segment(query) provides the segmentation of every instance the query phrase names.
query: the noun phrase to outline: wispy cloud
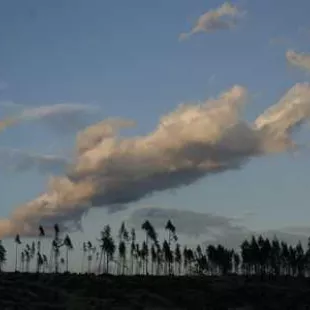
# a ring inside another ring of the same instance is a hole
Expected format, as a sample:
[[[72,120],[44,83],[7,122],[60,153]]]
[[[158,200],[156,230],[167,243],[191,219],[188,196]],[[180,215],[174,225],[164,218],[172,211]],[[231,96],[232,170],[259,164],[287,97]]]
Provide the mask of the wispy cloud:
[[[246,13],[240,10],[235,6],[227,2],[226,2],[219,7],[208,11],[199,17],[194,26],[189,32],[182,33],[179,37],[180,41],[188,38],[192,35],[203,32],[210,33],[219,30],[225,30],[233,28],[237,24],[238,20],[241,16]]]
[[[307,71],[310,71],[310,54],[300,53],[298,53],[293,50],[288,50],[286,53],[286,58],[289,64],[293,65],[299,68],[300,69]]]
[[[72,103],[65,103],[50,105],[46,105],[35,107],[26,107],[22,105],[11,102],[4,102],[0,104],[1,105],[6,108],[10,108],[14,109],[15,114],[7,119],[0,121],[0,130],[13,125],[16,125],[22,122],[37,121],[44,121],[45,124],[49,125],[52,129],[63,132],[71,131],[75,131],[85,127],[88,122],[86,117],[98,110],[96,106],[91,105]],[[15,112],[18,108],[19,112]]]
[[[65,227],[68,220],[78,227],[82,216],[92,207],[118,207],[136,201],[157,192],[174,189],[191,184],[203,177],[234,169],[240,169],[250,160],[256,157],[293,150],[297,147],[291,139],[290,134],[294,128],[310,117],[310,84],[295,84],[276,105],[265,112],[252,124],[242,119],[242,111],[248,97],[246,88],[237,85],[219,95],[217,98],[211,98],[201,103],[182,105],[172,112],[161,118],[157,127],[147,135],[125,138],[119,136],[118,130],[131,124],[120,119],[116,121],[107,120],[89,128],[79,134],[76,156],[69,172],[65,176],[52,178],[45,193],[15,210],[10,218],[0,222],[0,236],[15,234],[17,230],[21,233],[28,235],[34,233],[38,224],[51,225],[56,222]]]
[[[34,169],[41,173],[51,175],[59,174],[63,174],[66,169],[70,164],[67,158],[59,156],[34,153],[22,151],[17,149],[0,148],[0,166],[2,171],[22,172],[22,171]]]

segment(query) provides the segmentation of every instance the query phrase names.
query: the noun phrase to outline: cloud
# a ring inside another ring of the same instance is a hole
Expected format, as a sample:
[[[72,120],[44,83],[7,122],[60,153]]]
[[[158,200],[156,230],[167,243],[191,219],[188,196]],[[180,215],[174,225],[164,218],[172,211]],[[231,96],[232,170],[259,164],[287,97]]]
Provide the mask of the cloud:
[[[31,235],[39,224],[52,224],[56,222],[65,226],[67,220],[70,220],[70,229],[74,229],[75,224],[79,226],[81,217],[92,207],[106,207],[111,208],[137,201],[157,192],[179,188],[193,183],[203,177],[233,169],[240,169],[252,158],[293,150],[297,147],[290,137],[290,132],[298,125],[310,117],[310,84],[295,84],[276,105],[265,112],[252,124],[242,119],[244,105],[248,97],[246,88],[237,85],[218,96],[201,103],[181,105],[176,110],[161,118],[157,127],[149,135],[125,138],[120,136],[118,130],[129,125],[127,120],[107,120],[85,130],[78,135],[77,151],[69,172],[64,177],[53,177],[49,183],[46,192],[35,199],[17,208],[8,219],[0,222],[0,236],[11,235],[17,232]]]
[[[228,232],[224,230],[219,233],[209,237],[205,242],[205,244],[221,244],[227,247],[234,248],[239,248],[241,243],[246,239],[250,239],[252,235],[257,236],[261,235],[266,238],[273,239],[275,236],[278,240],[286,242],[291,245],[296,245],[300,240],[303,245],[307,247],[308,235],[301,233],[291,232],[287,232],[281,229],[271,229],[258,231],[254,231],[247,229],[240,230],[237,228]]]
[[[148,219],[157,230],[163,230],[169,218],[175,226],[178,235],[182,234],[190,237],[203,239],[207,241],[204,242],[205,245],[214,244],[222,244],[229,248],[238,248],[244,239],[251,238],[252,235],[257,236],[261,234],[265,237],[272,239],[275,235],[280,240],[286,241],[290,244],[296,244],[299,240],[306,246],[310,228],[300,227],[293,227],[274,230],[254,231],[239,223],[234,217],[229,217],[216,215],[209,213],[196,212],[188,210],[182,210],[162,208],[143,208],[132,213],[128,220],[131,225],[137,229],[141,229],[141,224]]]
[[[288,50],[286,53],[286,58],[288,62],[289,63],[294,66],[298,67],[298,68],[306,71],[310,71],[310,54],[300,53],[298,53],[292,50]]]
[[[158,229],[164,229],[168,219],[172,220],[172,221],[177,228],[177,232],[183,234],[190,236],[195,237],[212,233],[216,229],[220,229],[226,232],[236,227],[242,228],[234,224],[235,219],[216,215],[209,213],[205,213],[172,209],[154,208],[143,208],[132,213],[129,219],[129,221],[135,228],[140,229],[143,221],[148,220]]]
[[[124,128],[129,128],[134,126],[136,123],[130,120],[120,119],[108,119],[90,126],[83,131],[78,134],[77,139],[77,151],[79,155],[80,155],[87,151],[92,149],[98,145],[103,141],[108,138],[112,138],[118,133],[119,129]]]
[[[0,151],[0,166],[2,171],[8,170],[11,171],[16,171],[18,172],[33,169],[35,169],[39,172],[45,174],[63,174],[65,169],[70,165],[69,161],[65,158],[60,156],[39,154],[35,153],[25,152],[20,150],[14,149],[6,149],[2,148]]]
[[[73,103],[64,103],[51,105],[47,105],[36,107],[25,107],[21,105],[10,102],[2,102],[1,105],[5,108],[17,109],[22,110],[15,115],[1,121],[0,122],[0,130],[2,130],[13,125],[16,125],[22,122],[37,121],[44,121],[44,123],[50,126],[54,130],[62,132],[74,132],[86,126],[87,122],[85,116],[89,115],[96,111],[96,107],[89,105]]]
[[[309,120],[310,116],[310,106],[309,102],[310,88],[310,84],[306,83],[298,83],[287,92],[286,95],[281,98],[277,104],[269,108],[255,120],[255,125],[257,129],[263,132],[268,132],[277,138],[280,137],[284,139],[290,139],[290,135],[295,128],[300,126],[304,121]]]
[[[192,35],[202,32],[210,33],[219,30],[224,30],[234,28],[238,20],[244,13],[240,11],[237,7],[226,2],[219,7],[215,9],[208,11],[199,17],[195,25],[189,32],[183,33],[180,35],[179,39],[182,40],[189,38]]]

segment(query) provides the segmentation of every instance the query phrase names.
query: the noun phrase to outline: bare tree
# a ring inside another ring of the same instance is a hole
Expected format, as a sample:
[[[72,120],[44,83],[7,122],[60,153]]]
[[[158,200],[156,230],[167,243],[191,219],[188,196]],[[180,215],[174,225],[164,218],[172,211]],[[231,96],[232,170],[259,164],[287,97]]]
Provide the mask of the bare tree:
[[[0,273],[2,272],[3,266],[5,263],[7,259],[7,252],[5,248],[2,243],[2,240],[0,240]]]
[[[19,246],[21,243],[20,235],[18,233],[15,237],[15,253],[16,251],[15,256],[15,272],[17,272],[18,260],[18,250]]]

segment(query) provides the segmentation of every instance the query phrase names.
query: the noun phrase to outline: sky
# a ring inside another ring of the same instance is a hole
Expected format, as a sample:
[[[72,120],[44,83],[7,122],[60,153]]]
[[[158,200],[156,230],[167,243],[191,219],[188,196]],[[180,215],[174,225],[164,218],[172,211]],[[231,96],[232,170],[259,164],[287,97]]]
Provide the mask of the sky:
[[[136,127],[121,130],[125,137],[146,135],[155,130],[160,118],[175,110],[179,104],[199,102],[214,98],[238,85],[247,90],[249,98],[245,107],[244,118],[251,122],[269,107],[277,102],[295,83],[309,83],[310,61],[306,54],[310,54],[310,22],[308,15],[310,4],[308,0],[232,1],[223,10],[223,2],[214,0],[145,1],[57,0],[53,1],[31,0],[26,1],[2,0],[0,4],[0,119],[5,120],[17,117],[18,121],[0,132],[0,190],[1,202],[0,217],[6,219],[18,207],[35,198],[46,190],[49,177],[53,175],[65,175],[66,164],[74,157],[76,135],[86,127],[111,117],[130,119],[136,122]],[[119,225],[120,221],[134,216],[140,209],[151,208],[205,213],[226,218],[238,218],[243,227],[253,231],[282,230],[291,227],[309,227],[309,190],[310,160],[308,148],[296,151],[250,158],[242,167],[203,177],[187,186],[154,193],[126,204],[127,210],[110,213],[113,207],[91,208],[82,219],[83,233],[77,231],[76,236],[84,235],[96,236],[104,224]],[[307,145],[309,134],[307,123],[294,134],[294,139]],[[211,10],[217,14],[207,16],[198,23],[199,17]]]

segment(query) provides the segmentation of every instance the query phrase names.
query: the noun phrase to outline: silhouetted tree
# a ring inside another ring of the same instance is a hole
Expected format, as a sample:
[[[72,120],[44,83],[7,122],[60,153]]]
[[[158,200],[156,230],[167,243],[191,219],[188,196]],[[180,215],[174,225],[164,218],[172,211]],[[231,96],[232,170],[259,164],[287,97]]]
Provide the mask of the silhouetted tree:
[[[54,255],[54,259],[55,273],[58,273],[59,271],[59,263],[60,249],[62,245],[62,241],[60,238],[60,231],[59,226],[60,225],[56,224],[54,226],[54,239],[52,242],[52,246]]]
[[[310,275],[310,237],[306,251],[300,242],[294,245],[289,245],[285,242],[280,242],[275,236],[271,241],[262,235],[257,237],[253,236],[249,239],[242,242],[239,249],[229,249],[220,244],[216,245],[208,245],[205,251],[199,244],[194,250],[186,246],[182,247],[177,241],[176,228],[169,219],[165,227],[168,232],[168,237],[160,246],[157,233],[151,223],[147,220],[140,226],[145,233],[145,240],[139,244],[136,239],[136,234],[133,228],[129,234],[123,222],[118,233],[118,243],[116,247],[109,224],[104,227],[100,234],[98,252],[90,241],[83,243],[82,272],[84,271],[84,262],[86,254],[88,261],[88,273],[92,272],[93,255],[96,255],[96,261],[98,265],[98,273],[109,272],[120,274],[149,274],[149,267],[151,275],[225,275],[233,272],[237,274],[271,276],[285,275],[302,277]],[[25,245],[19,255],[18,250],[21,243],[19,234],[15,238],[15,272],[18,268],[27,272],[35,270],[39,273],[42,267],[43,273],[49,265],[57,274],[61,263],[62,270],[69,271],[69,251],[74,249],[72,243],[68,235],[62,240],[60,236],[59,226],[54,224],[54,237],[52,242],[50,264],[42,252],[41,241],[45,234],[43,227],[39,227],[37,240]],[[0,269],[1,271],[6,258],[6,252],[0,240]],[[60,250],[62,246],[66,247],[66,259],[60,258]],[[36,256],[36,268],[32,268],[32,262]],[[118,249],[118,257],[114,259],[115,249]],[[113,269],[109,269],[112,262]],[[129,258],[129,247],[130,249],[130,261]],[[21,261],[18,267],[18,260]]]
[[[3,266],[5,263],[7,259],[7,252],[4,246],[3,245],[2,240],[0,240],[0,272],[2,272]]]
[[[26,244],[26,246],[24,250],[25,256],[25,263],[26,267],[25,269],[27,270],[24,270],[28,273],[30,270],[31,254],[31,248],[29,244]]]
[[[147,275],[148,275],[148,261],[149,251],[148,246],[146,242],[147,241],[143,241],[141,250],[140,255],[142,263],[142,272]]]
[[[15,256],[15,272],[17,272],[18,258],[18,248],[21,243],[20,235],[18,233],[15,237],[15,253],[16,251]]]
[[[20,257],[21,255],[20,260],[20,268],[23,273],[25,270],[25,255],[24,251],[22,251]]]
[[[83,252],[82,257],[81,272],[82,274],[84,271],[85,258],[88,250],[87,249],[87,243],[85,242],[83,242],[82,251]],[[99,266],[98,268],[100,269],[100,262],[99,261]],[[99,270],[98,269],[98,273],[100,273],[100,270]]]
[[[176,242],[178,238],[177,237],[176,233],[176,229],[174,225],[172,224],[171,220],[168,220],[166,224],[165,228],[168,232],[168,243],[169,249],[171,246],[171,242],[172,240]],[[172,265],[172,261],[170,262],[168,262],[168,266],[169,274],[172,274],[172,269],[171,271]],[[168,256],[172,258],[170,259],[173,260],[173,254],[170,249],[171,255]]]
[[[235,272],[237,274],[239,274],[239,269],[241,260],[239,254],[235,252],[233,255],[234,273]]]
[[[148,274],[148,255],[149,243],[149,239],[151,240],[156,247],[158,247],[157,233],[151,223],[147,220],[141,225],[142,230],[144,230],[146,234],[146,238],[145,243],[146,243],[144,251],[148,253],[144,259],[145,263],[145,273]],[[147,248],[147,252],[146,250]]]
[[[173,254],[170,247],[169,243],[165,240],[162,247],[164,256],[165,266],[164,271],[167,276],[167,274],[172,275],[171,266],[173,262]]]
[[[94,246],[93,245],[89,240],[87,243],[87,251],[88,267],[88,273],[91,273],[92,271],[92,267],[91,269],[93,259],[93,255],[96,251],[96,247]]]
[[[157,266],[156,271],[156,275],[160,275],[161,273],[163,261],[163,253],[162,249],[158,244],[158,247],[156,249],[156,257],[157,261],[156,264]]]
[[[40,267],[43,265],[42,262],[43,261],[41,253],[41,239],[45,236],[45,232],[42,226],[39,226],[39,231],[37,245],[37,265],[36,269],[39,274],[40,270]]]
[[[71,240],[68,234],[67,234],[64,239],[64,242],[63,243],[66,248],[66,262],[65,260],[66,268],[66,272],[69,272],[69,251],[72,251],[74,248]]]
[[[129,240],[129,234],[125,226],[125,224],[126,223],[122,222],[119,232],[118,239],[119,237],[119,243],[118,247],[119,255],[118,274],[122,273],[123,274],[125,273],[126,263],[126,256],[127,252],[126,245]]]
[[[131,274],[135,273],[134,272],[134,266],[136,258],[136,233],[134,227],[131,231],[131,242],[130,246],[131,266]]]
[[[251,273],[251,266],[252,262],[251,255],[251,250],[250,243],[246,240],[244,240],[241,245],[241,249],[242,263],[243,273],[248,275],[249,274]]]
[[[43,271],[44,273],[46,268],[47,270],[48,264],[48,260],[46,255],[45,254],[42,256],[43,264]]]
[[[112,259],[115,252],[115,244],[113,239],[111,235],[111,229],[109,225],[106,225],[101,232],[101,238],[99,239],[100,243],[100,253],[99,264],[101,264],[102,257],[103,258],[105,258],[105,272],[109,274],[109,264]],[[99,269],[99,274],[101,271],[99,267]]]
[[[175,271],[176,269],[179,276],[181,275],[182,262],[182,258],[181,247],[179,243],[177,243],[175,249],[175,262],[176,266],[175,267]]]
[[[168,232],[168,242],[170,247],[171,243],[172,240],[177,241],[176,229],[174,225],[172,224],[171,220],[168,220],[166,224],[165,228]]]
[[[151,274],[154,275],[155,268],[157,260],[157,254],[156,249],[154,245],[154,243],[151,247]]]
[[[280,244],[277,238],[275,237],[274,237],[271,244],[271,263],[272,273],[277,276],[278,275],[280,274],[280,255],[281,253]]]

